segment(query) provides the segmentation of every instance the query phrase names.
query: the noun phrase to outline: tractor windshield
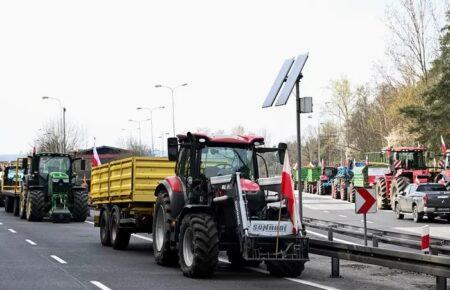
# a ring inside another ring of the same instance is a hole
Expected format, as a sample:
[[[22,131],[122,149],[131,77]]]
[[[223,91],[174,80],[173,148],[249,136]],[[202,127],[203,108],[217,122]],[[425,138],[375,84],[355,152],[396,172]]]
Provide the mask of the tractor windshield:
[[[61,172],[70,175],[70,160],[68,157],[62,156],[42,156],[41,158],[40,156],[39,167],[39,173],[41,177],[46,179],[49,173],[56,172]]]
[[[336,168],[325,168],[324,173],[327,177],[332,178],[335,176],[337,172]]]
[[[426,168],[426,166],[424,158],[424,152],[422,151],[402,151],[398,152],[394,152],[394,160],[397,160],[402,162],[402,167],[408,169],[421,169]]]
[[[446,169],[450,169],[450,153],[447,153],[445,163],[445,167]]]
[[[201,160],[200,173],[209,178],[214,176],[218,176],[232,174],[240,171],[242,177],[250,179],[254,179],[254,173],[252,157],[254,152],[250,149],[242,148],[220,147],[206,147],[202,149],[201,156]]]

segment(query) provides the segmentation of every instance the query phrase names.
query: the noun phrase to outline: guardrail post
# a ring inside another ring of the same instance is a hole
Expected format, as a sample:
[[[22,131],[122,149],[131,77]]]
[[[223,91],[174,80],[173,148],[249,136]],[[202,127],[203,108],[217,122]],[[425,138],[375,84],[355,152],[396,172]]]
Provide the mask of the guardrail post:
[[[339,266],[340,268],[340,263],[339,258],[332,257],[331,260],[331,278],[339,278],[340,276],[340,271]],[[333,241],[333,231],[332,227],[329,227],[328,230],[328,239],[329,241]]]
[[[436,290],[447,290],[447,279],[446,277],[436,276]],[[430,249],[429,254],[432,255],[438,255],[439,251],[431,246]]]
[[[377,237],[374,233],[372,236],[372,246],[374,247],[378,247],[378,235]]]

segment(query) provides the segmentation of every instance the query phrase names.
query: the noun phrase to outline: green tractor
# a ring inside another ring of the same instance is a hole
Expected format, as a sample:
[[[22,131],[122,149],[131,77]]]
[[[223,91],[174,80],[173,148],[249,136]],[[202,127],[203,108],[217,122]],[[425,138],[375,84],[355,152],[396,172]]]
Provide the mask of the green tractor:
[[[39,153],[24,159],[22,167],[25,169],[25,176],[22,190],[20,195],[19,212],[20,217],[29,221],[41,221],[44,217],[49,216],[53,222],[65,222],[74,221],[81,222],[85,221],[89,213],[87,189],[81,186],[81,182],[77,182],[76,176],[73,172],[74,162],[77,160],[81,161],[80,168],[84,171],[85,165],[84,160],[73,158],[70,154],[52,153]]]

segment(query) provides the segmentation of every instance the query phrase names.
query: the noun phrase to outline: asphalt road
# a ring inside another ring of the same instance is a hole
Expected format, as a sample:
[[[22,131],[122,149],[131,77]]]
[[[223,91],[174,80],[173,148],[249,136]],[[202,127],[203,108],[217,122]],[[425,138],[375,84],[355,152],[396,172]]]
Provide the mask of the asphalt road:
[[[184,277],[178,268],[162,267],[154,263],[150,237],[144,234],[131,237],[130,248],[125,251],[116,251],[111,248],[100,246],[98,229],[93,227],[92,222],[61,224],[54,224],[49,221],[39,222],[28,222],[6,213],[0,209],[0,289],[209,289],[359,289],[434,289],[434,277],[345,261],[341,261],[341,278],[330,278],[330,263],[329,258],[312,255],[302,276],[297,279],[278,278],[270,277],[262,266],[258,268],[248,268],[238,271],[231,269],[223,256],[214,277],[209,279],[192,279]]]

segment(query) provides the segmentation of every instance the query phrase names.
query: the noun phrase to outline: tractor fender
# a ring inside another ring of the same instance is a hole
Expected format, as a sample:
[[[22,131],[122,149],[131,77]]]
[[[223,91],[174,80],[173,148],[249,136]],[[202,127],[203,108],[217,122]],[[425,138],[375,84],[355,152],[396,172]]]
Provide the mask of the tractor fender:
[[[168,193],[170,201],[170,205],[171,219],[175,219],[181,212],[186,203],[187,198],[185,189],[181,181],[181,180],[176,181],[169,179],[171,178],[166,178],[166,180],[161,181],[157,187],[155,191],[155,196],[158,196],[160,192],[165,191]],[[178,177],[174,177],[178,179]]]
[[[179,215],[178,214],[175,230],[175,238],[177,243],[178,241],[179,233],[183,218],[188,214],[201,212],[206,213],[208,213],[214,216],[214,212],[210,205],[201,205],[187,204],[187,205],[183,207]]]

